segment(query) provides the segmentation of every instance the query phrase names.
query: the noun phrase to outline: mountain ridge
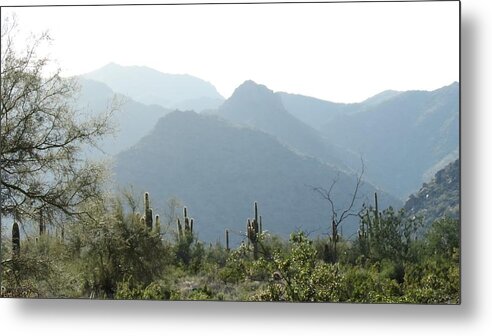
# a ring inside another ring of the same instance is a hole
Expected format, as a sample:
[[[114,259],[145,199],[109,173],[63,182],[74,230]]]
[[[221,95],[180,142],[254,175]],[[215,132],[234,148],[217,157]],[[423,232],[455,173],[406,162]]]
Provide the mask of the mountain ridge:
[[[288,146],[293,150],[298,152],[321,160],[326,163],[336,166],[340,169],[350,171],[338,157],[337,152],[330,144],[325,141],[317,131],[288,112],[283,105],[281,97],[264,85],[258,84],[251,80],[247,80],[237,88],[234,92],[214,113],[232,122],[253,127],[276,137],[279,141]]]
[[[90,155],[95,157],[106,156],[111,156],[135,144],[141,138],[151,131],[157,121],[171,111],[155,104],[150,105],[139,103],[126,96],[113,92],[106,84],[93,80],[78,76],[77,80],[80,87],[76,107],[80,114],[91,114],[107,110],[115,99],[117,107],[112,116],[111,123],[115,128],[115,133],[99,142],[98,146],[103,152],[91,150]]]
[[[443,165],[455,159],[458,154],[459,142],[459,83],[455,82],[452,84],[433,91],[421,91],[417,90],[401,92],[392,98],[366,109],[362,112],[352,115],[340,115],[334,118],[324,126],[324,136],[332,143],[342,145],[355,152],[362,153],[368,167],[368,178],[374,183],[403,199],[419,188],[430,170],[438,164]]]
[[[139,192],[147,191],[151,193],[155,213],[163,210],[165,202],[172,197],[179,197],[194,217],[199,238],[208,241],[214,241],[221,238],[226,227],[235,232],[244,232],[246,219],[251,216],[251,208],[254,201],[258,202],[265,229],[284,236],[297,229],[321,232],[327,231],[329,219],[328,204],[309,186],[328,186],[338,177],[334,192],[339,206],[345,206],[349,201],[347,191],[353,188],[355,177],[344,173],[313,158],[297,154],[268,134],[254,129],[229,122],[217,116],[200,114],[190,111],[183,112],[175,111],[160,119],[150,134],[143,138],[136,145],[117,155],[115,167],[116,179],[122,185],[132,185],[138,187]],[[371,195],[375,192],[381,193],[382,207],[402,204],[396,199],[365,182],[356,206],[362,206],[362,195]],[[356,232],[357,221],[346,224],[343,230],[346,234]],[[243,236],[237,235],[234,242],[239,243]]]
[[[166,108],[177,108],[177,109],[189,107],[189,102],[194,101],[199,103],[194,105],[195,109],[200,110],[217,107],[224,99],[210,82],[188,74],[170,74],[164,73],[146,66],[122,66],[115,63],[110,63],[102,67],[86,74],[82,75],[82,77],[99,81],[104,83],[110,87],[113,91],[123,94],[138,102],[146,104],[156,104]]]

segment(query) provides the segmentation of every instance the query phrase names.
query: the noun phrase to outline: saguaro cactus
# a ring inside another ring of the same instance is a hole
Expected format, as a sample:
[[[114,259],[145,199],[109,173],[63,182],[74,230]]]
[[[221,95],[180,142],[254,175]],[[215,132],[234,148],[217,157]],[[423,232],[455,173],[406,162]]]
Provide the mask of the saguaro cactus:
[[[151,208],[150,207],[149,193],[147,192],[145,192],[144,197],[144,211],[145,223],[147,227],[151,230],[152,230],[153,226],[153,212]]]
[[[247,235],[250,243],[252,244],[253,248],[253,254],[255,261],[258,257],[258,226],[253,218],[252,222],[249,218],[247,221]]]
[[[225,231],[225,237],[226,247],[226,251],[230,251],[229,244],[229,232],[227,228]]]
[[[182,239],[183,233],[182,226],[180,222],[180,220],[178,217],[177,222],[177,228],[178,238]]]
[[[160,234],[160,217],[161,216],[157,215],[155,217],[155,225],[154,229],[157,234]]]
[[[12,258],[14,259],[19,257],[20,255],[20,233],[19,226],[15,221],[12,227],[12,254],[13,252]]]
[[[254,216],[253,220],[247,219],[247,234],[249,242],[253,245],[253,254],[255,261],[258,257],[258,243],[262,228],[261,227],[261,215],[259,218],[258,213],[258,207],[257,202],[254,202]]]
[[[379,213],[377,193],[374,193],[374,208],[371,206],[364,211],[359,215],[360,219],[360,223],[359,227],[358,234],[359,243],[364,254],[368,256],[371,254],[371,248],[372,242],[375,238],[375,232],[380,232],[381,218],[381,213]]]
[[[194,222],[193,218],[189,218],[188,215],[187,209],[185,206],[183,209],[183,213],[184,227],[182,226],[180,221],[178,217],[177,223],[178,233],[178,237],[181,239],[193,237],[193,230]]]

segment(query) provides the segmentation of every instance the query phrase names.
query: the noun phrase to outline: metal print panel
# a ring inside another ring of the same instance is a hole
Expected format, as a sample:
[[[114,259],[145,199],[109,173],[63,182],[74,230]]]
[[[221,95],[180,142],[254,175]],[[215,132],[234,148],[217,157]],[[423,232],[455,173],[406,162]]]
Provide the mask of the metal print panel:
[[[460,104],[459,63],[460,3],[456,1],[421,2],[352,2],[87,6],[2,7],[1,86],[1,297],[149,300],[193,300],[449,304],[460,304]]]

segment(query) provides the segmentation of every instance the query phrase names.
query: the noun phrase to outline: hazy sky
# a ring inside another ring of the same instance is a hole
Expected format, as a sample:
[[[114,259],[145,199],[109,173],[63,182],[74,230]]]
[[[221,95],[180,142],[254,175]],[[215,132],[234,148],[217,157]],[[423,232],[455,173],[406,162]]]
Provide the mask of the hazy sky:
[[[459,2],[451,2],[312,4],[241,5],[160,6],[2,8],[2,18],[15,11],[21,29],[34,32],[49,30],[53,41],[48,51],[51,58],[56,59],[66,75],[82,74],[99,68],[110,62],[126,65],[145,65],[167,73],[187,73],[211,82],[225,98],[229,97],[237,86],[248,79],[267,85],[271,90],[303,94],[338,102],[351,102],[360,101],[386,89],[404,90],[413,89],[432,90],[459,80]],[[20,38],[16,44],[23,44]]]

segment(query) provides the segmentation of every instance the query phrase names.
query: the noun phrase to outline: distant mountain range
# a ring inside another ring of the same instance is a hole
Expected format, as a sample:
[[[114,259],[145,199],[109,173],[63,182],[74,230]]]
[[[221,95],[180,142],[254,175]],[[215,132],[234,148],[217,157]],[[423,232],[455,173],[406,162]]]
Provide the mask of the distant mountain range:
[[[376,191],[382,196],[382,208],[390,205],[397,207],[442,168],[459,157],[459,84],[455,83],[434,91],[384,91],[359,103],[341,104],[305,96],[272,91],[265,86],[249,80],[240,85],[228,99],[224,100],[210,83],[192,76],[164,74],[146,67],[124,67],[111,64],[80,78],[82,88],[78,106],[88,111],[104,109],[114,94],[125,102],[115,116],[120,131],[115,138],[105,140],[102,146],[108,154],[115,155],[115,178],[120,185],[132,184],[138,190],[151,192],[155,210],[161,212],[168,198],[178,197],[188,206],[196,220],[201,239],[214,240],[219,238],[225,226],[235,231],[239,240],[254,201],[258,201],[264,216],[265,228],[282,235],[297,229],[321,233],[328,231],[329,207],[309,186],[327,187],[338,177],[333,199],[343,207],[350,195],[363,159],[365,185],[357,202],[356,208]],[[344,234],[349,235],[355,232],[357,222],[344,223]],[[177,109],[197,111],[201,113],[172,111]]]
[[[246,81],[235,90],[231,97],[224,102],[214,113],[226,119],[235,123],[248,126],[265,132],[275,137],[282,143],[288,146],[292,150],[296,151],[301,154],[307,155],[321,160],[326,163],[336,166],[345,170],[351,170],[338,158],[343,155],[320,135],[320,133],[310,126],[301,121],[288,112],[285,108],[280,97],[267,87],[250,80]]]
[[[140,139],[151,131],[159,119],[171,111],[160,106],[156,105],[148,105],[137,102],[123,95],[114,93],[107,85],[96,81],[83,78],[78,78],[80,89],[76,107],[81,114],[96,114],[108,110],[114,100],[119,108],[114,113],[111,122],[115,129],[115,133],[105,138],[99,143],[99,147],[104,152],[93,151],[92,156],[111,156],[137,143]]]
[[[365,177],[374,184],[404,200],[410,193],[419,188],[422,183],[443,166],[458,157],[459,135],[459,107],[458,102],[459,84],[455,83],[434,91],[412,91],[402,92],[387,90],[360,103],[348,104],[334,103],[304,96],[282,93],[275,93],[264,86],[246,80],[223,105],[216,110],[217,114],[231,121],[257,128],[275,136],[283,143],[300,152],[312,156],[346,171],[353,172],[360,168],[361,156],[366,167]]]
[[[150,105],[155,104],[171,109],[191,109],[198,111],[218,107],[224,100],[213,85],[203,80],[193,76],[185,74],[168,74],[143,66],[123,66],[113,63],[111,63],[99,69],[82,76],[85,78],[95,80],[104,83],[115,92],[122,94],[137,102]]]
[[[389,98],[353,113],[341,114],[329,120],[322,128],[322,133],[331,144],[342,146],[354,153],[361,153],[367,165],[367,178],[378,186],[403,199],[419,188],[421,184],[439,169],[448,163],[458,158],[459,140],[459,84],[455,83],[434,91],[408,91],[393,95]],[[348,166],[354,163],[347,162]]]
[[[293,152],[274,137],[257,129],[238,126],[212,115],[202,115],[191,112],[173,112],[160,119],[153,131],[131,148],[117,155],[115,170],[117,181],[122,185],[133,185],[136,190],[150,192],[155,212],[162,212],[168,199],[175,196],[186,205],[195,220],[200,239],[211,241],[221,239],[225,228],[229,228],[234,234],[236,244],[244,238],[246,219],[252,216],[252,207],[254,200],[258,202],[265,230],[284,236],[298,229],[320,234],[328,232],[330,220],[329,204],[312,190],[313,186],[329,188],[333,180],[338,179],[332,193],[337,207],[347,207],[357,178],[344,173],[316,159]],[[354,209],[360,208],[363,202],[367,202],[376,190],[381,196],[383,206],[401,206],[400,201],[365,182],[361,189]],[[343,233],[348,234],[356,232],[357,222],[353,220],[344,224]]]
[[[282,92],[277,93],[280,97],[284,107],[291,114],[300,120],[318,131],[323,131],[326,125],[336,117],[352,115],[365,110],[369,108],[392,98],[399,94],[399,91],[388,90],[380,93],[360,103],[336,103],[312,97]]]

